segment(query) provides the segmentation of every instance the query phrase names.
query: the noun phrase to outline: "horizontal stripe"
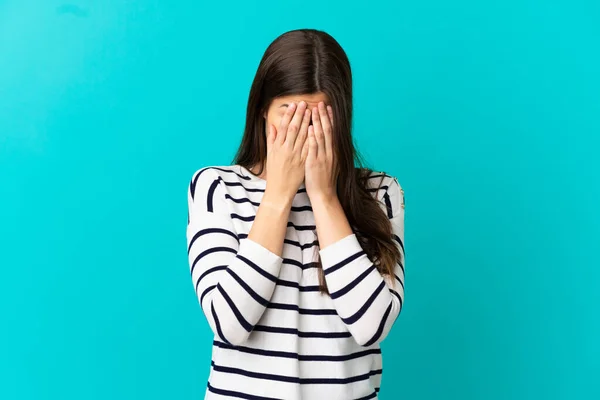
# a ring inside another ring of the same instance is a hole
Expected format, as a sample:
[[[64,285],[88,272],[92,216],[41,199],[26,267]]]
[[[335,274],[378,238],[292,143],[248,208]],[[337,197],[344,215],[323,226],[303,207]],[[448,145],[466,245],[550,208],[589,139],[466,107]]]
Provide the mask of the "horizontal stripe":
[[[297,225],[290,221],[287,223],[287,227],[291,227],[299,231],[312,231],[316,230],[316,226],[314,225]],[[231,213],[230,216],[233,219],[237,219],[246,222],[253,222],[255,218],[255,215],[247,216],[243,216],[236,213]]]
[[[297,312],[301,315],[316,315],[320,316],[329,315],[337,315],[336,309],[325,309],[315,308],[317,309],[302,308],[295,304],[269,302],[259,295],[244,282],[232,271],[228,270],[229,273],[246,292],[260,305],[269,309],[273,309],[291,311]],[[217,288],[230,307],[240,324],[249,332],[254,328],[245,318],[235,303],[219,283],[217,284]]]
[[[213,181],[210,187],[206,196],[207,197],[206,201],[207,211],[212,213],[214,210],[214,200],[213,202],[214,197],[214,193],[219,184],[221,180],[221,178],[216,179],[218,180]]]
[[[197,172],[192,179],[190,183],[190,194],[192,199],[196,198],[195,197],[195,192],[197,184],[198,181],[200,176],[206,171],[211,169],[211,167],[207,167],[197,171]]]
[[[237,391],[226,390],[213,387],[209,382],[207,387],[210,392],[213,393],[224,396],[250,400],[279,400],[281,399],[253,395]]]
[[[394,234],[393,236],[394,240],[396,240],[400,246],[402,250],[403,254],[404,252],[404,245],[402,241],[398,236],[399,235]]]
[[[367,254],[362,250],[358,252],[337,263],[330,267],[328,267],[324,270],[324,274],[327,275],[331,273],[336,271],[346,265],[350,263],[361,256]]]
[[[282,260],[283,265],[284,264],[293,265],[303,270],[320,267],[318,262],[312,262],[304,264],[299,261],[292,259],[286,258]]]
[[[291,227],[299,231],[314,231],[316,230],[316,226],[314,225],[301,225],[295,224],[291,222],[287,222],[287,227]]]
[[[279,286],[290,287],[298,289],[301,292],[318,292],[320,291],[320,287],[319,285],[315,285],[303,286],[296,282],[279,279],[278,280],[276,284]]]
[[[225,300],[229,306],[236,318],[240,324],[247,332],[251,332],[254,326],[248,322],[239,310],[233,301],[230,297],[225,291],[220,284],[217,284],[217,289]]]
[[[236,182],[228,181],[223,180],[222,182],[227,186],[234,187],[238,186],[243,188],[245,191],[250,192],[260,192],[264,193],[266,189],[262,188],[250,188],[246,186],[244,186],[244,184],[240,182]],[[299,188],[296,193],[306,193],[306,189],[304,188]]]
[[[247,203],[249,203],[256,206],[258,206],[261,204],[258,202],[253,202],[249,199],[247,198],[235,198],[228,194],[226,194],[225,197],[230,200],[238,204]]]
[[[250,203],[254,206],[258,207],[260,206],[260,202],[254,201],[252,201],[248,198],[235,198],[228,194],[227,195],[226,193],[225,198],[230,200],[238,204],[246,203]],[[291,206],[291,211],[294,212],[312,211],[312,207],[310,205],[306,205],[304,206]]]
[[[378,287],[371,295],[358,311],[353,315],[347,318],[342,318],[343,322],[350,325],[356,323],[366,312],[370,307],[374,301],[381,292],[385,286],[385,281],[382,281]]]
[[[203,300],[205,296],[213,290],[216,289],[216,285],[211,285],[205,289],[200,297],[200,301],[198,302],[202,305],[203,304]]]
[[[397,274],[394,274],[396,281],[398,281],[402,287],[403,289],[404,287],[404,283]]]
[[[299,331],[298,329],[292,328],[277,327],[260,325],[256,325],[253,331],[258,331],[270,333],[285,334],[291,335],[295,335],[302,338],[316,338],[331,339],[350,338],[351,336],[350,332],[315,332]]]
[[[318,240],[314,240],[313,242],[302,244],[300,242],[291,240],[289,239],[284,239],[284,243],[287,244],[297,247],[298,247],[303,250],[314,247],[319,245],[319,244]],[[240,240],[248,237],[248,234],[239,234],[237,235]]]
[[[336,299],[348,293],[354,288],[372,272],[376,269],[373,264],[361,274],[343,288],[337,291],[330,294],[332,299]]]
[[[204,235],[215,233],[225,234],[231,236],[239,242],[239,240],[238,236],[234,233],[228,230],[221,228],[208,228],[206,229],[202,229],[195,233],[190,242],[188,246],[188,256],[189,254],[192,246],[197,239]]]
[[[397,263],[397,264],[400,268],[401,269],[403,274],[404,274],[405,270],[404,272],[404,267],[402,262],[400,261],[398,262]]]
[[[368,177],[369,181],[370,179],[381,178],[390,178],[392,177],[384,173],[380,173],[378,174],[373,174]]]
[[[312,242],[304,244],[299,243],[299,242],[286,239],[284,241],[285,244],[289,244],[294,246],[299,247],[303,250],[314,247],[319,245],[319,241],[317,240],[315,240]]]
[[[302,286],[297,282],[285,280],[278,278],[275,279],[276,286],[295,288],[301,292],[320,292],[320,285],[314,285]],[[227,268],[228,267],[223,265],[210,268],[203,272],[196,282],[196,289],[202,279],[206,278],[209,274],[218,272]],[[256,266],[255,270],[256,270],[271,281],[274,276],[262,270],[261,268],[254,264]],[[244,257],[238,255],[238,258],[244,259]]]
[[[381,374],[381,369],[377,370],[373,370],[367,373],[355,376],[340,378],[302,378],[294,376],[289,376],[266,373],[262,373],[253,371],[248,371],[243,369],[218,365],[213,362],[212,360],[211,365],[215,371],[246,376],[247,377],[266,380],[304,384],[346,384],[366,380],[375,375]]]
[[[236,182],[226,181],[224,180],[221,182],[227,186],[233,187],[237,187],[237,186],[241,187],[247,192],[265,192],[265,189],[257,188],[250,188],[243,185],[244,184],[240,182]]]
[[[370,192],[377,192],[381,190],[386,190],[390,187],[387,185],[383,185],[375,188],[368,188],[366,189]]]
[[[227,269],[227,271],[246,292],[258,303],[263,306],[267,306],[269,302],[267,299],[265,299],[257,293],[245,282],[234,272],[230,269]]]
[[[219,265],[221,266],[216,266],[208,269],[202,273],[200,277],[197,279],[195,287],[197,292],[199,284],[204,278],[212,273],[213,273],[224,270],[228,267],[225,265]]]
[[[254,221],[255,217],[256,216],[242,216],[235,213],[231,213],[230,216],[233,219],[238,219],[246,222],[250,222]]]
[[[337,315],[336,309],[309,309],[300,307],[296,304],[274,303],[270,303],[266,308],[273,309],[284,310],[295,311],[302,315]]]
[[[271,309],[286,310],[295,311],[302,315],[337,315],[336,309],[313,309],[301,308],[296,304],[276,303],[270,302],[262,297],[257,293],[235,273],[229,269],[227,269],[228,272],[234,279],[255,301],[262,306]],[[230,305],[235,312],[236,307],[234,305],[233,300],[231,300]],[[238,317],[239,323],[245,324],[242,320]],[[224,290],[220,287],[219,285],[219,290]]]
[[[229,247],[214,247],[206,250],[202,252],[196,257],[191,266],[190,273],[193,274],[193,272],[198,262],[204,257],[210,254],[221,252],[226,252],[235,254],[236,252],[237,251]]]
[[[294,212],[298,212],[313,211],[312,207],[309,205],[306,205],[302,206],[291,206],[291,211]]]
[[[238,253],[236,257],[244,262],[244,263],[252,268],[260,274],[269,280],[274,281],[272,282],[277,282],[277,278],[271,274],[260,267],[258,265],[242,255]]]
[[[380,338],[392,308],[392,304],[390,303],[380,323],[376,332],[372,338],[364,344],[366,345],[364,346],[370,346],[374,344]]]
[[[228,169],[216,167],[213,167],[211,168],[222,172],[234,174],[243,179],[247,181],[251,180],[252,178],[241,174],[236,171]]]
[[[216,312],[214,308],[214,305],[211,301],[211,312],[216,326],[217,332],[219,336],[224,342],[229,343],[227,339],[224,335],[222,331],[219,319]]]
[[[311,361],[334,362],[340,362],[347,361],[375,354],[381,354],[381,350],[379,348],[369,349],[354,353],[342,355],[324,355],[320,354],[316,355],[304,355],[293,352],[278,351],[253,348],[242,346],[235,346],[215,340],[212,344],[220,348],[242,352],[244,353],[258,355],[267,357],[295,359],[299,361]]]

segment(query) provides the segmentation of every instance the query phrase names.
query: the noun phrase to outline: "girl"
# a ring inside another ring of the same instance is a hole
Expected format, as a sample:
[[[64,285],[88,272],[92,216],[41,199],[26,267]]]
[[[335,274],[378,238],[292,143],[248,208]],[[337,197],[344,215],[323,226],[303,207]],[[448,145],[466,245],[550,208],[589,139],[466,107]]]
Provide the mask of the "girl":
[[[250,91],[245,130],[240,147],[232,165],[205,167],[193,174],[188,193],[189,219],[187,229],[188,251],[192,280],[202,309],[214,334],[212,359],[206,399],[302,399],[321,400],[377,399],[382,373],[382,357],[379,345],[389,332],[402,307],[404,296],[404,194],[395,177],[363,168],[353,144],[351,133],[352,105],[352,82],[349,61],[341,46],[329,35],[321,31],[305,29],[287,32],[276,39],[267,49],[260,63]]]

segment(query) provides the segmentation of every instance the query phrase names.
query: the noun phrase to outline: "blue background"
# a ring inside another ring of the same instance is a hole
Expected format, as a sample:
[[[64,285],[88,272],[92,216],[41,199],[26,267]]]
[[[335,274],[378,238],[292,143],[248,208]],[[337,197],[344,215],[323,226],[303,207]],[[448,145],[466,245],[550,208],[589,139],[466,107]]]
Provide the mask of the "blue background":
[[[475,1],[283,2],[267,1],[213,2],[182,0],[58,1],[0,0],[0,399],[200,399],[203,395],[210,362],[211,334],[195,298],[187,266],[185,238],[187,186],[193,172],[204,165],[229,164],[240,140],[248,91],[262,52],[277,35],[293,28],[312,27],[328,30],[342,44],[351,59],[355,80],[355,133],[358,145],[373,167],[397,175],[406,192],[407,304],[391,336],[384,343],[383,400],[476,399],[600,399],[599,222],[600,68],[600,4],[596,1]]]

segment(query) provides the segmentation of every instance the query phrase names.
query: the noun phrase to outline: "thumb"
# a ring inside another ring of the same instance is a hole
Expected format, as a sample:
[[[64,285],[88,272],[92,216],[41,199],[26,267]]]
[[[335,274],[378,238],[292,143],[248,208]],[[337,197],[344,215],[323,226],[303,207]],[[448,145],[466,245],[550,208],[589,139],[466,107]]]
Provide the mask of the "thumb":
[[[312,125],[310,125],[308,131],[308,137],[305,143],[306,146],[307,144],[307,153],[306,160],[308,164],[309,164],[316,159],[317,155],[317,144],[314,132],[314,129]]]
[[[307,160],[309,149],[309,138],[307,137],[302,147],[301,152],[301,160],[303,163]]]
[[[267,145],[270,147],[275,141],[277,134],[277,132],[275,126],[271,124],[269,124],[268,132],[267,137]]]

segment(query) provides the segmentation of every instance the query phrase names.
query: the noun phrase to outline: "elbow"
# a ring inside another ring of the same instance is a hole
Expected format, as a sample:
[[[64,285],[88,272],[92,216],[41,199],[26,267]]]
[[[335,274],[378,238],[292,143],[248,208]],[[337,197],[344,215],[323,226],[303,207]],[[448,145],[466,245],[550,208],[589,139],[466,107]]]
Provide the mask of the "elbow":
[[[220,313],[216,311],[213,303],[211,303],[210,310],[210,316],[213,318],[209,318],[210,325],[215,337],[230,345],[237,346],[244,344],[247,341],[252,330],[250,326],[242,326],[236,319],[224,318],[219,317]],[[220,317],[223,317],[222,313]]]
[[[377,345],[385,338],[386,334],[383,332],[376,331],[372,329],[362,329],[364,330],[359,330],[351,333],[354,339],[359,346],[366,347]]]
[[[353,334],[353,336],[355,340],[358,345],[364,347],[368,347],[370,344],[372,336],[369,336],[369,335],[362,332],[358,332]],[[371,344],[376,344],[377,342],[376,341]]]
[[[221,332],[214,332],[217,336],[228,344],[235,346],[240,346],[246,343],[251,333],[247,331],[240,326],[236,326],[234,322],[224,327],[222,327]]]
[[[381,343],[387,336],[399,313],[400,309],[399,305],[392,300],[382,314],[378,313],[375,315],[380,315],[381,319],[360,321],[360,326],[357,326],[356,329],[350,331],[355,340],[360,346],[369,347]]]

